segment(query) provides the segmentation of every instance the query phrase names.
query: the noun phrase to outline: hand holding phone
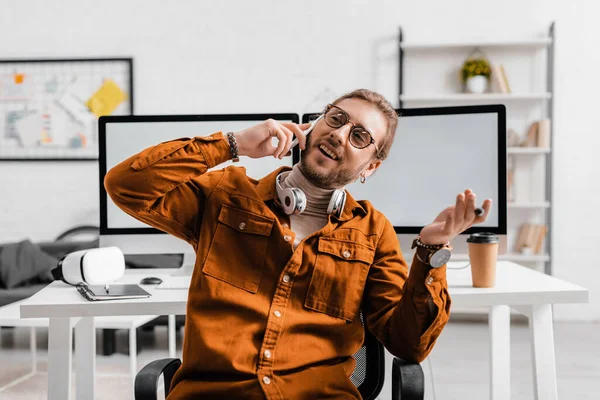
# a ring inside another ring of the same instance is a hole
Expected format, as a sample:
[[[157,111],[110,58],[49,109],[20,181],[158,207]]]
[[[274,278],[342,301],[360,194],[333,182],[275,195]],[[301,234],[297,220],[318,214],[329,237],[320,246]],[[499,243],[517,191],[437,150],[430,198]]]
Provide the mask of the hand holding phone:
[[[314,128],[319,120],[323,118],[323,114],[321,114],[318,118],[313,121],[309,127],[304,132],[305,136],[309,136],[308,135]],[[296,137],[292,142],[292,148],[298,144],[298,140]]]

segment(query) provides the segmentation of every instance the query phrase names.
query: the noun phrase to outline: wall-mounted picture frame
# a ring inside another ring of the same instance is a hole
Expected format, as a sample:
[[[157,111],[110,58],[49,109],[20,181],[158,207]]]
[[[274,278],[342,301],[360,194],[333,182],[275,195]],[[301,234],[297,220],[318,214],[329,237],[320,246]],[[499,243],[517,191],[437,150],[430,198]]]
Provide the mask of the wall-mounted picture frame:
[[[133,70],[133,58],[74,58],[70,59],[14,59],[0,60],[0,161],[98,160],[98,118],[107,115],[134,115]]]

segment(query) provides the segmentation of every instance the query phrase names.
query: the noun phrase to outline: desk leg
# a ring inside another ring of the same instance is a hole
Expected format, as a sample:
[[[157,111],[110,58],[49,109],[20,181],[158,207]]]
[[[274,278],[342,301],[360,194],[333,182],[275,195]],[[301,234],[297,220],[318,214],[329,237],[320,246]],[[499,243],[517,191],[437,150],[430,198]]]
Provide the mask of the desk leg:
[[[76,343],[76,399],[94,399],[95,394],[95,361],[96,351],[95,326],[93,317],[82,317],[75,327]]]
[[[553,323],[553,313],[551,304],[544,304],[540,305],[532,305],[529,324],[531,337],[534,389],[535,400],[557,400],[558,396],[555,360],[555,353]]]
[[[130,371],[132,379],[132,384],[135,385],[135,379],[137,372],[137,330],[135,326],[131,326],[129,330],[129,351]]]
[[[176,316],[171,314],[172,315],[168,315],[168,349],[170,358],[175,358],[176,354]]]
[[[48,333],[49,337],[48,350],[48,400],[71,400],[71,394],[72,340],[72,320],[69,318],[49,318],[49,328]]]
[[[32,364],[31,373],[34,374],[37,372],[37,346],[36,327],[30,327],[30,350],[32,358]]]
[[[510,310],[509,306],[502,305],[500,306],[494,306],[490,308],[489,319],[490,341],[490,398],[493,400],[510,400]]]

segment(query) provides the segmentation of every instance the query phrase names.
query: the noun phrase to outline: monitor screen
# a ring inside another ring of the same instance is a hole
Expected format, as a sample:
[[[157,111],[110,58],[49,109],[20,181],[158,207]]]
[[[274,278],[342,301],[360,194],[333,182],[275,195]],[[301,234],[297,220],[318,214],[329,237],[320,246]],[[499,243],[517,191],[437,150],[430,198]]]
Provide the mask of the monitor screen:
[[[471,228],[464,233],[487,231],[506,235],[506,136],[505,107],[501,105],[406,109],[398,110],[399,118],[395,140],[389,155],[376,172],[370,176],[365,184],[355,182],[345,187],[356,200],[368,200],[392,222],[397,233],[417,233],[428,224],[445,208],[455,203],[457,194],[470,187],[477,195],[477,206],[481,206],[486,198],[492,199],[492,209],[486,221]],[[304,114],[303,122],[309,121],[315,114]]]
[[[101,245],[118,245],[127,254],[164,253],[175,253],[182,252],[181,241],[150,227],[127,214],[117,207],[106,193],[103,183],[106,172],[122,161],[147,148],[166,141],[187,137],[206,136],[219,131],[225,133],[231,131],[235,132],[259,123],[269,118],[298,123],[299,115],[291,114],[261,114],[169,116],[126,116],[102,117],[99,122],[100,200],[100,236]],[[255,159],[241,156],[238,165],[245,167],[248,175],[253,178],[261,178],[279,167],[293,165],[292,157],[285,157],[281,160],[270,157]],[[150,237],[153,241],[163,240],[164,247],[156,242],[151,246],[146,246]],[[220,169],[228,166],[233,162],[229,161],[212,169]],[[143,235],[158,235],[153,237]],[[186,249],[190,246],[184,243]]]

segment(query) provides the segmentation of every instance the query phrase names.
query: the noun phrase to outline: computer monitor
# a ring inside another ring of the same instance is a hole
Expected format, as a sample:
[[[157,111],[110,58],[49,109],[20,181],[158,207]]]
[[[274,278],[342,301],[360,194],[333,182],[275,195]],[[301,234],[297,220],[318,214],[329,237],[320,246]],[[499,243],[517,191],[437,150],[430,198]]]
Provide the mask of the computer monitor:
[[[506,236],[507,224],[506,179],[506,114],[504,105],[401,109],[397,111],[399,115],[395,141],[388,157],[376,172],[368,178],[366,183],[355,182],[345,187],[356,200],[368,200],[390,220],[398,234],[416,234],[445,208],[455,203],[457,194],[470,187],[477,195],[477,207],[487,198],[493,199],[492,208],[486,221],[467,230],[463,234],[486,231]],[[309,122],[316,114],[303,114],[303,122]]]
[[[200,115],[134,116],[115,116],[101,117],[99,121],[99,171],[100,215],[100,246],[117,246],[126,254],[179,254],[192,255],[194,250],[188,243],[151,227],[128,215],[115,205],[107,194],[103,182],[107,171],[120,162],[149,147],[167,141],[185,137],[206,136],[219,131],[225,133],[231,131],[236,132],[270,118],[277,120],[298,123],[299,119],[298,114],[288,113],[270,114]],[[253,159],[241,156],[238,165],[246,167],[247,173],[250,177],[261,178],[279,167],[293,165],[292,157],[285,157],[281,160],[270,157],[259,159]],[[218,169],[227,167],[231,161],[213,168]]]

